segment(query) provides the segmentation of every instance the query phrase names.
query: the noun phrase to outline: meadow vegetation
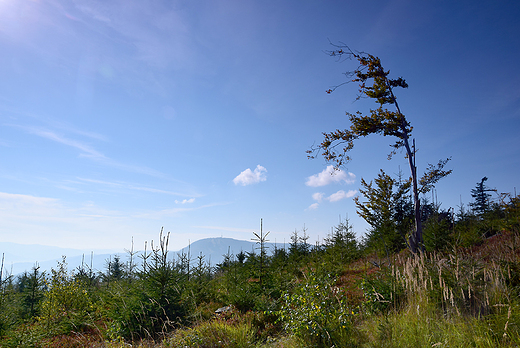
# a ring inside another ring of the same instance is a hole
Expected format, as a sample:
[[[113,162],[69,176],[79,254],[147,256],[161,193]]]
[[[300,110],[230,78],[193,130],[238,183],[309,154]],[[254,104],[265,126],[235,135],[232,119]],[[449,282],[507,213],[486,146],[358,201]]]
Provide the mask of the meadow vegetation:
[[[383,220],[375,219],[375,211],[369,211],[374,222],[362,241],[357,240],[348,220],[340,222],[320,244],[308,245],[306,230],[294,231],[288,248],[265,249],[266,233],[255,234],[259,246],[255,252],[224,255],[222,263],[211,267],[203,255],[171,254],[168,249],[169,234],[161,232],[157,243],[150,243],[141,254],[130,250],[126,258],[113,257],[102,271],[91,270],[87,265],[70,270],[64,257],[49,274],[40,272],[38,266],[16,277],[3,273],[0,280],[0,347],[387,347],[519,347],[520,340],[520,196],[502,194],[493,202],[482,184],[480,191],[477,186],[470,210],[460,206],[457,212],[442,210],[439,203],[423,202],[424,252],[411,253],[407,247],[405,231],[413,230],[414,220],[413,204],[407,192],[389,196]]]

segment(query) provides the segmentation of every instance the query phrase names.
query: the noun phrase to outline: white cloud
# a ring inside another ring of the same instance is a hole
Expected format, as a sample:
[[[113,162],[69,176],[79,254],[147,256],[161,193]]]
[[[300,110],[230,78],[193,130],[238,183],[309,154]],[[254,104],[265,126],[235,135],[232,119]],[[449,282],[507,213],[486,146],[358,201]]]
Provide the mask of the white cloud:
[[[319,204],[320,203],[314,203],[310,205],[307,209],[308,210],[314,210],[318,208]]]
[[[352,173],[348,172],[348,173],[341,170],[334,170],[334,166],[330,165],[328,167],[318,174],[313,175],[309,177],[306,182],[306,186],[316,187],[325,186],[329,184],[336,183],[344,182],[348,184],[354,183],[356,176]]]
[[[240,185],[244,186],[261,182],[267,180],[265,173],[268,171],[262,166],[258,164],[254,171],[249,168],[241,172],[238,176],[233,179],[234,185]]]
[[[339,191],[333,194],[326,198],[331,202],[334,202],[347,198],[353,197],[357,192],[356,190],[349,190],[348,192],[342,191],[344,190],[339,190]]]
[[[175,203],[180,204],[193,203],[195,200],[195,198],[190,198],[192,199],[185,199],[181,201],[175,200]]]
[[[321,202],[324,196],[324,193],[319,192],[312,194],[312,198],[318,202]]]
[[[320,203],[324,200],[326,200],[330,202],[336,202],[344,199],[347,198],[353,197],[357,192],[356,190],[350,190],[346,193],[344,190],[340,190],[335,193],[334,193],[327,197],[324,197],[325,194],[321,192],[317,192],[312,195],[313,200],[317,202],[312,204],[305,210],[314,210],[318,208]]]

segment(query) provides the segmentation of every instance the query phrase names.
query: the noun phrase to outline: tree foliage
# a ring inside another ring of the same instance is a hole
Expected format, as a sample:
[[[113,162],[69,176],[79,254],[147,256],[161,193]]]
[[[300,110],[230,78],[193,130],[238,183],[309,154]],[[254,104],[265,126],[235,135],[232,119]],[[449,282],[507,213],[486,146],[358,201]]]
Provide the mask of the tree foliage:
[[[378,134],[397,138],[389,155],[389,159],[401,149],[405,149],[411,173],[411,181],[414,206],[415,232],[410,234],[409,243],[410,249],[415,252],[423,248],[423,242],[419,193],[430,189],[441,178],[449,174],[452,170],[444,171],[443,168],[447,161],[440,161],[437,166],[430,165],[429,170],[421,181],[422,186],[420,192],[415,161],[415,145],[410,143],[410,138],[413,128],[401,111],[394,93],[394,88],[407,88],[409,84],[401,77],[394,79],[389,78],[390,71],[384,69],[379,58],[367,53],[355,52],[345,45],[338,46],[334,45],[336,49],[329,52],[330,56],[357,60],[359,64],[355,70],[345,73],[348,79],[346,83],[353,82],[359,84],[359,94],[357,98],[367,97],[375,100],[379,107],[371,110],[366,115],[359,111],[353,114],[347,112],[351,126],[347,129],[323,133],[324,138],[320,145],[310,149],[308,153],[310,158],[314,158],[317,153],[321,153],[327,162],[334,162],[336,170],[351,159],[348,152],[353,149],[355,140],[373,134]],[[392,105],[396,111],[388,110],[384,105]],[[327,94],[333,92],[338,86],[328,90]]]
[[[360,247],[352,226],[347,218],[332,229],[330,234],[324,238],[324,249],[322,255],[322,260],[326,263],[328,268],[330,268],[329,273],[336,274],[340,274],[345,264],[354,261],[360,257]]]
[[[475,188],[471,190],[471,196],[473,197],[474,201],[469,204],[477,215],[481,216],[491,210],[491,205],[489,199],[492,195],[488,192],[492,192],[497,191],[489,188],[484,184],[488,179],[487,177],[483,177],[479,183],[478,182]]]
[[[40,314],[40,305],[44,297],[45,283],[45,272],[40,272],[40,266],[36,264],[31,270],[32,271],[22,273],[18,278],[16,282],[17,284],[17,290],[21,295],[21,313],[22,318],[27,319],[34,317]]]
[[[399,250],[406,246],[406,235],[410,226],[410,220],[409,218],[412,213],[406,203],[409,196],[410,181],[402,182],[397,181],[381,170],[376,179],[368,183],[362,178],[360,184],[364,187],[360,189],[361,194],[365,197],[366,201],[362,202],[359,196],[354,198],[357,209],[357,213],[367,221],[371,228],[366,237],[365,244],[368,247],[387,252],[394,252]]]

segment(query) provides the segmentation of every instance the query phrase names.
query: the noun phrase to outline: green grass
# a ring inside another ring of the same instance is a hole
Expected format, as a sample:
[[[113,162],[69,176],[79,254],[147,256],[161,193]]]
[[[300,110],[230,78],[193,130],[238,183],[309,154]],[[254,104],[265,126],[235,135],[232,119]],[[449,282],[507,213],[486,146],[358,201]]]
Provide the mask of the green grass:
[[[373,317],[364,322],[363,329],[367,333],[368,340],[363,347],[386,347],[390,348],[413,347],[518,347],[520,343],[520,336],[517,329],[512,330],[503,323],[504,317],[493,320],[482,318],[455,316],[448,318],[440,310],[430,303],[421,302],[417,303],[413,302],[401,311]]]
[[[175,347],[206,348],[219,347],[226,348],[239,348],[254,347],[254,330],[249,322],[230,324],[224,321],[218,320],[212,320],[200,323],[192,328],[180,329],[174,332],[173,336],[163,341],[162,347]]]

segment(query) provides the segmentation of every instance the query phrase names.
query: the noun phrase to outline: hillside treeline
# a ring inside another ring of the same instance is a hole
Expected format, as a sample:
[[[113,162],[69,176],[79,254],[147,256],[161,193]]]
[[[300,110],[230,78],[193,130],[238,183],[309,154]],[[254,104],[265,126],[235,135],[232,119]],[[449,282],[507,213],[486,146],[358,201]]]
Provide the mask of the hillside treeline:
[[[65,258],[49,273],[41,272],[37,266],[17,277],[2,273],[0,288],[0,347],[122,347],[126,346],[159,347],[450,347],[471,346],[476,347],[519,346],[520,339],[520,196],[498,194],[494,200],[483,179],[472,192],[473,200],[466,209],[462,204],[457,211],[443,210],[437,202],[422,202],[424,241],[421,252],[411,253],[407,247],[407,236],[413,225],[413,211],[407,189],[382,172],[373,183],[363,183],[362,197],[356,200],[358,212],[371,226],[362,240],[358,240],[348,220],[340,222],[320,244],[310,245],[306,229],[293,231],[288,248],[266,249],[268,234],[261,231],[252,236],[257,242],[257,250],[225,255],[221,264],[210,266],[204,255],[171,254],[168,249],[169,234],[161,232],[157,243],[151,243],[140,253],[129,251],[124,259],[114,255],[103,271],[95,271],[87,265],[69,270]]]

